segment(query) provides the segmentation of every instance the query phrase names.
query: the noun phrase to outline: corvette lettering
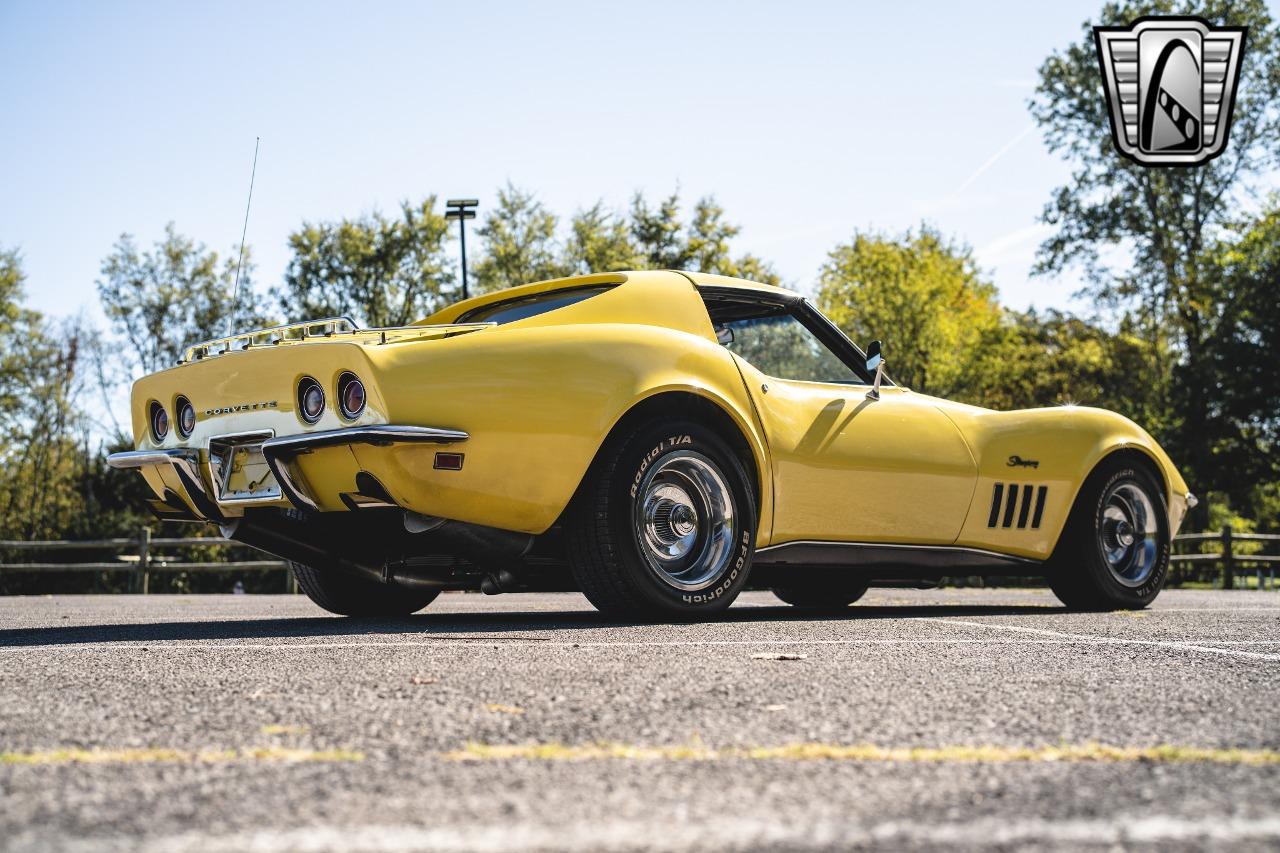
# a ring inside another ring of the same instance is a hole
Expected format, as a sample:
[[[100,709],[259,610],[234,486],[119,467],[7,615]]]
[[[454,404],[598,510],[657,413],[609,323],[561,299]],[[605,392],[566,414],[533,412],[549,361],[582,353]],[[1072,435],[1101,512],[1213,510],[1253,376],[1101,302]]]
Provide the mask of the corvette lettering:
[[[277,401],[268,401],[253,403],[246,403],[206,409],[204,413],[206,417],[226,414],[230,414],[267,409],[276,409],[278,406]]]

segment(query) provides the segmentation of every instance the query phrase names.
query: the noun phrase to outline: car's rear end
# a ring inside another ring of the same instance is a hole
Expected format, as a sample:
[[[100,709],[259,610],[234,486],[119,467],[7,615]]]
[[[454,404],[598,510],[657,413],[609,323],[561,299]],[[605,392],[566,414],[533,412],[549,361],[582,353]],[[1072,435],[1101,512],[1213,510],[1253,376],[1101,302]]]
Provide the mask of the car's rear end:
[[[362,465],[362,457],[395,454],[398,467],[435,468],[454,466],[459,455],[444,450],[467,440],[466,432],[452,428],[396,423],[382,386],[380,364],[390,348],[435,344],[488,328],[484,323],[359,330],[349,320],[337,319],[286,326],[213,341],[189,348],[181,365],[140,379],[133,388],[132,417],[137,450],[110,456],[112,467],[138,469],[155,492],[154,510],[163,517],[224,523],[254,508],[291,506],[305,509],[340,510],[389,504],[386,488],[367,471],[384,465]]]

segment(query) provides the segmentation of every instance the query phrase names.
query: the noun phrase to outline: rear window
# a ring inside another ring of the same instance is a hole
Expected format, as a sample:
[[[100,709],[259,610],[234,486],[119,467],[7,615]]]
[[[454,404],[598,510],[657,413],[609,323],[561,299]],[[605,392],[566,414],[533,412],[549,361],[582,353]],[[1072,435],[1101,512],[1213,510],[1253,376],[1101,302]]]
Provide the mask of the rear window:
[[[478,308],[459,317],[457,323],[495,323],[500,325],[547,313],[585,300],[611,289],[613,285],[606,286],[579,288],[553,291],[500,302]]]

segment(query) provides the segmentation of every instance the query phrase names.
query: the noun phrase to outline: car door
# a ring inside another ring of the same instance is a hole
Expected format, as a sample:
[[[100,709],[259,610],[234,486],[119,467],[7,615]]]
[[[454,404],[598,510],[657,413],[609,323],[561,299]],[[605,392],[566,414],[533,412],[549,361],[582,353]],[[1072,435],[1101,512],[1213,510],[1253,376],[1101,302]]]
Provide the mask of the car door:
[[[726,323],[733,341],[727,345],[737,358],[766,434],[774,472],[773,544],[802,540],[947,544],[956,541],[972,499],[977,474],[974,459],[956,426],[927,397],[893,385],[882,388],[879,400],[868,399],[867,375],[860,365],[851,364],[857,351],[841,336],[850,351],[840,355],[814,333],[815,324],[827,322],[820,315],[805,317],[793,307],[787,313]],[[826,337],[838,330],[816,327]]]

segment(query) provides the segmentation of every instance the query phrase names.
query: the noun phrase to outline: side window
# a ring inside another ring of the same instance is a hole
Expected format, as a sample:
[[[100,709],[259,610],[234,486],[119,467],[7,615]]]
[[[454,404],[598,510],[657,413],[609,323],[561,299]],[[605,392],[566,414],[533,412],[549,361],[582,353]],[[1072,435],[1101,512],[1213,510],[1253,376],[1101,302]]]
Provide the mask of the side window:
[[[585,287],[547,292],[523,298],[514,299],[480,307],[460,317],[456,322],[463,323],[482,323],[489,322],[501,325],[539,315],[580,302],[611,289],[611,285],[604,287]]]
[[[792,315],[783,313],[770,316],[726,321],[717,327],[717,333],[727,348],[767,375],[781,379],[850,384],[862,381],[855,373]]]

